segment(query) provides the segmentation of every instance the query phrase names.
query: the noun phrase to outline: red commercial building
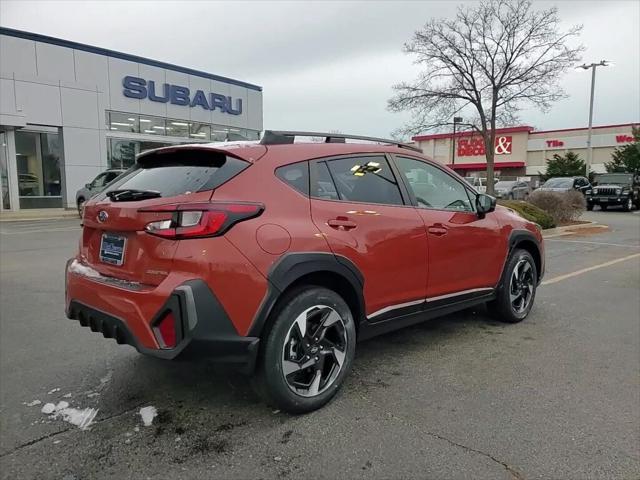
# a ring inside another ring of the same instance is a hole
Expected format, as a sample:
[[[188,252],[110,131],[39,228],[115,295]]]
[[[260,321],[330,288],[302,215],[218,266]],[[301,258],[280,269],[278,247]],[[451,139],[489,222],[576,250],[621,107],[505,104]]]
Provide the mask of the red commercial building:
[[[496,129],[495,156],[495,167],[496,175],[502,177],[530,177],[534,179],[546,172],[546,162],[557,153],[562,154],[571,151],[579,155],[583,160],[587,161],[587,128],[576,128],[538,131],[528,125]],[[445,133],[414,136],[413,140],[426,155],[450,167],[463,176],[483,177],[486,172],[486,159],[483,139],[475,132],[466,131],[455,133]],[[623,124],[596,126],[592,128],[592,139],[593,153],[591,170],[601,174],[605,172],[605,163],[611,161],[611,156],[615,148],[633,142],[632,128],[640,126],[640,122]]]

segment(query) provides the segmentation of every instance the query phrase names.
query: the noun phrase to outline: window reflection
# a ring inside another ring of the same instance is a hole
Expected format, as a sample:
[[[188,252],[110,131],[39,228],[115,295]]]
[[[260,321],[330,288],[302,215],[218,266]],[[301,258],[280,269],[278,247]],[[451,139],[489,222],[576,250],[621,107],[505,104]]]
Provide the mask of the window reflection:
[[[189,133],[190,123],[186,121],[180,120],[176,120],[168,119],[166,123],[166,136],[185,137],[189,137]]]
[[[113,131],[118,131],[136,133],[140,132],[138,115],[126,114],[127,113],[109,112],[109,129]]]
[[[107,119],[107,128],[112,131],[182,138],[188,138],[194,141],[212,141],[216,142],[233,141],[256,140],[260,139],[260,132],[253,130],[194,122],[188,120],[170,119],[152,116],[118,112],[108,112]]]
[[[127,169],[132,166],[135,162],[136,155],[148,150],[168,146],[172,144],[164,142],[136,141],[122,139],[108,138],[108,162],[109,168]]]
[[[211,137],[211,126],[207,124],[199,123],[190,123],[190,137],[194,139],[201,140],[209,140]]]

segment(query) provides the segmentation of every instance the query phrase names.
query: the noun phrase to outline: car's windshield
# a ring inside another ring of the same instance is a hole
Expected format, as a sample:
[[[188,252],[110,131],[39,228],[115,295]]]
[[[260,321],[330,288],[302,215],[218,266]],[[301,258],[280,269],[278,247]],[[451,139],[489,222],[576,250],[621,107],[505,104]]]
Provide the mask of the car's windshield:
[[[495,188],[498,189],[508,189],[512,188],[515,184],[517,182],[513,181],[500,181],[495,184]]]
[[[632,174],[611,174],[609,175],[606,174],[597,176],[596,181],[598,185],[611,184],[627,184],[627,185],[632,183]]]
[[[573,184],[573,179],[569,178],[553,178],[546,181],[543,186],[546,187],[556,188],[560,188],[571,187]]]

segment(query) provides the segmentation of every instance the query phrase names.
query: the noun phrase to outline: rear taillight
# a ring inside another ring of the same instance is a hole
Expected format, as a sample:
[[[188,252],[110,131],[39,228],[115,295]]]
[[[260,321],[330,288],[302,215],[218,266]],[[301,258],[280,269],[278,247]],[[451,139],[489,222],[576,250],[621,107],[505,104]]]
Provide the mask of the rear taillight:
[[[157,236],[170,239],[182,239],[212,237],[222,235],[238,222],[254,218],[260,215],[264,209],[263,204],[251,203],[235,203],[218,202],[214,203],[182,204],[165,205],[140,209],[139,212],[167,213],[172,217],[148,223],[144,228],[147,233]]]
[[[175,317],[171,311],[169,311],[154,328],[154,332],[157,340],[161,348],[173,348],[177,345],[176,322]]]

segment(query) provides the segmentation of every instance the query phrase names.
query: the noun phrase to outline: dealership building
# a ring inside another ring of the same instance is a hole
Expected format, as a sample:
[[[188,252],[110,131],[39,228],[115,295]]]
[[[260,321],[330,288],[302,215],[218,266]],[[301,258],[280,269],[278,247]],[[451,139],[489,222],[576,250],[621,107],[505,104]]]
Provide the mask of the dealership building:
[[[588,128],[575,128],[538,131],[527,125],[507,128],[496,129],[495,154],[494,158],[496,175],[503,178],[528,177],[535,181],[546,172],[546,161],[556,154],[562,155],[570,151],[579,155],[582,160],[587,161],[587,150]],[[416,136],[412,139],[426,155],[450,167],[463,176],[481,177],[486,175],[486,163],[485,148],[482,138],[475,132],[458,132]],[[612,154],[616,148],[633,142],[632,128],[640,124],[628,124],[593,126],[592,131],[592,154],[591,171],[598,173],[605,173],[605,163],[610,162]]]
[[[13,210],[39,208],[75,208],[75,192],[106,168],[127,168],[133,164],[136,154],[147,149],[176,144],[258,138],[262,125],[262,87],[245,82],[132,55],[18,30],[0,28],[0,144],[1,210]]]

